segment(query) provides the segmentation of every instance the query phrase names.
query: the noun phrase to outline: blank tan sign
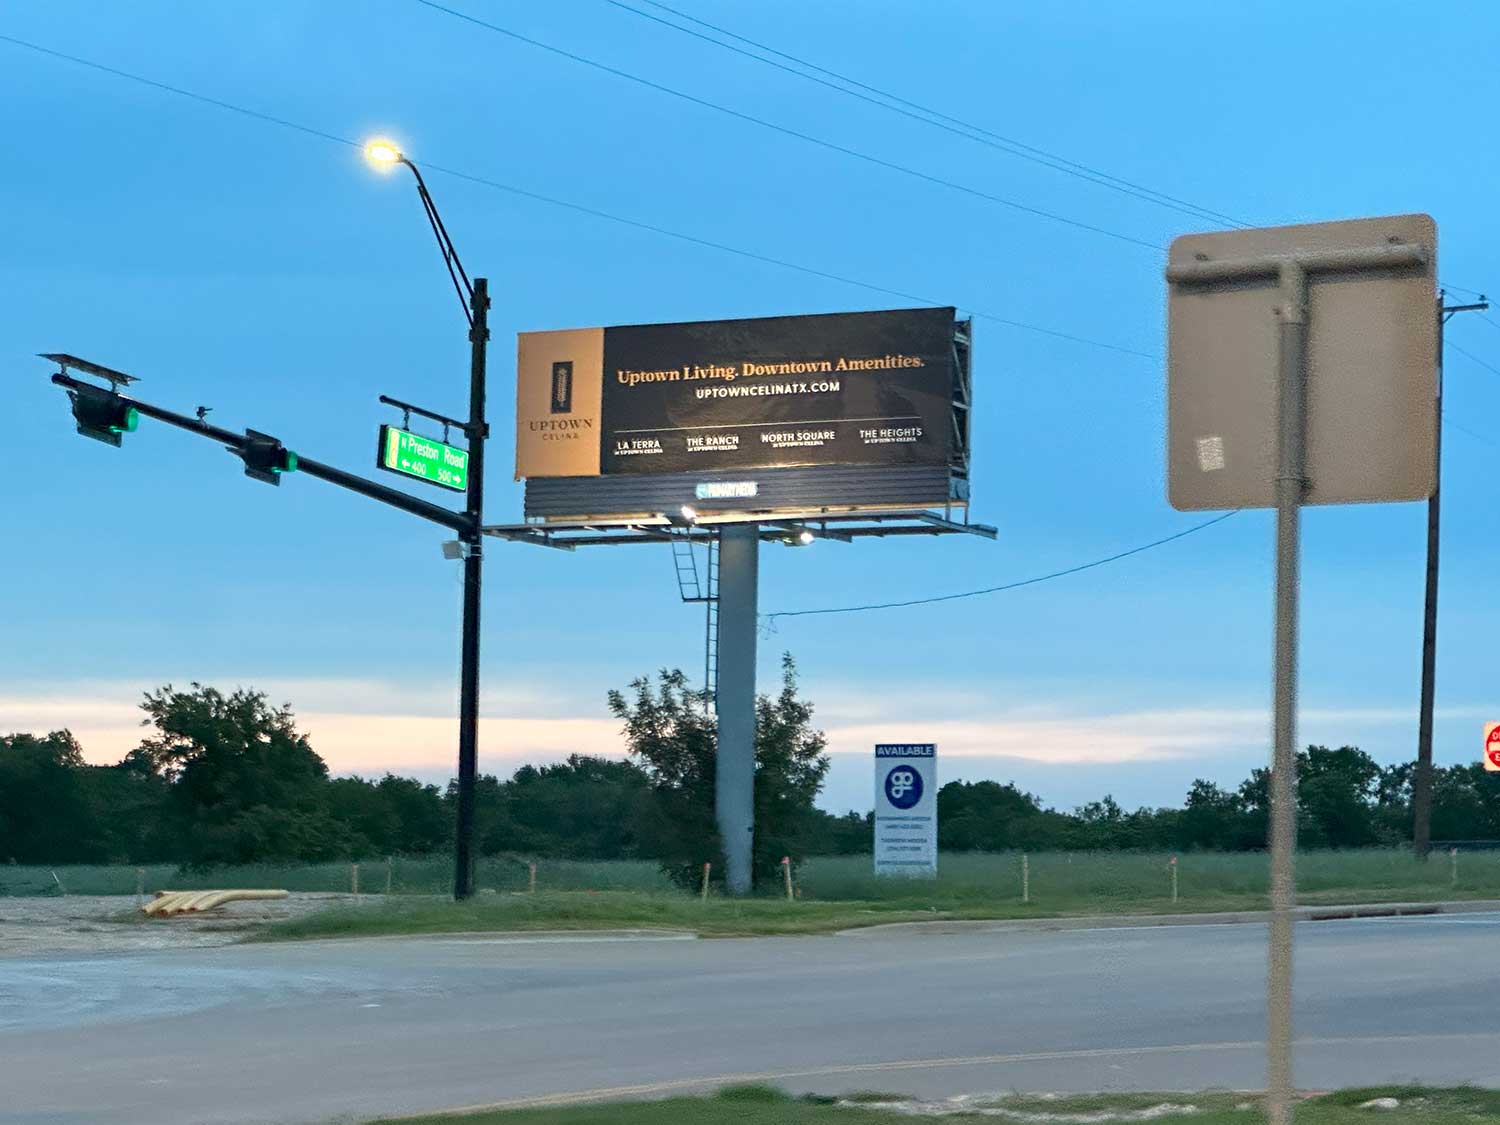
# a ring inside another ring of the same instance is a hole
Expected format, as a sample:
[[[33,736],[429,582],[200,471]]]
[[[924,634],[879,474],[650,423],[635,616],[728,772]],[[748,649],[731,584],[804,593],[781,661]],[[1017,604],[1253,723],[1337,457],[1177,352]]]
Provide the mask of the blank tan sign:
[[[1340,273],[1308,273],[1307,504],[1421,500],[1435,489],[1437,362],[1436,226],[1428,215],[1403,216],[1192,235],[1177,238],[1170,247],[1169,264],[1280,257],[1406,243],[1426,248],[1427,266]],[[1275,507],[1279,282],[1269,276],[1253,280],[1168,285],[1168,489],[1171,504],[1180,511]]]

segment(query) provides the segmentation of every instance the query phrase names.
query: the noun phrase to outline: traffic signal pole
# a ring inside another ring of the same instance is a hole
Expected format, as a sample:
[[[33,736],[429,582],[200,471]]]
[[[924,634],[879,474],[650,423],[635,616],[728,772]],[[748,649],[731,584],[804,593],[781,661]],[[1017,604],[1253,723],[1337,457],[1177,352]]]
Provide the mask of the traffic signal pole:
[[[490,304],[486,278],[475,278],[470,296],[471,371],[468,434],[469,461],[467,483],[466,526],[461,533],[464,552],[457,821],[456,825],[454,898],[465,899],[473,893],[474,820],[477,771],[484,461],[483,457],[487,428],[485,417],[485,382],[489,333],[487,317]]]
[[[243,459],[247,476],[276,486],[287,472],[302,472],[456,531],[464,564],[460,663],[459,750],[455,828],[455,899],[465,899],[473,893],[475,799],[477,775],[484,464],[484,447],[489,433],[485,412],[489,298],[486,278],[469,279],[418,167],[387,142],[366,146],[367,157],[388,165],[403,164],[414,176],[420,199],[468,324],[471,356],[469,414],[465,423],[381,395],[381,402],[443,422],[445,443],[448,425],[461,426],[468,440],[464,511],[459,513],[290,451],[274,436],[249,429],[243,435],[206,423],[204,407],[191,417],[122,395],[118,390],[136,381],[133,376],[65,353],[43,353],[63,368],[51,381],[69,391],[80,434],[119,447],[122,433],[133,430],[139,414],[216,441]],[[70,369],[86,372],[109,383],[109,389],[72,377]]]
[[[318,478],[464,534],[471,525],[467,514],[455,512],[299,454],[295,471]],[[124,395],[117,395],[123,403],[134,408],[142,415],[208,438],[222,445],[231,452],[241,455],[250,443],[246,436],[210,424],[205,421],[185,415]],[[52,383],[74,391],[85,388],[98,390],[95,386],[63,373],[51,376]]]
[[[293,471],[315,477],[455,531],[464,547],[464,586],[461,654],[459,768],[455,847],[454,896],[460,900],[473,894],[474,816],[477,767],[483,482],[483,452],[488,430],[484,417],[489,298],[486,279],[475,279],[472,295],[470,421],[465,425],[469,454],[465,512],[456,512],[285,449],[277,439],[253,430],[241,434],[207,423],[202,416],[192,417],[77,379],[65,371],[52,375],[52,382],[92,402],[108,400],[122,416],[128,410],[212,440],[245,460],[247,473],[275,485],[281,473]],[[280,463],[263,472],[267,453]],[[54,357],[78,364],[74,357]]]

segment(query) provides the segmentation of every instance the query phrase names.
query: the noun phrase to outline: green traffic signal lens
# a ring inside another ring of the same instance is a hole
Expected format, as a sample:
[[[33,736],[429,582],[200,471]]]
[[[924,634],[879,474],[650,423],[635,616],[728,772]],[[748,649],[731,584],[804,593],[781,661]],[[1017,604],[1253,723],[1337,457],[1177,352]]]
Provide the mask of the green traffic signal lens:
[[[139,412],[134,406],[127,408],[121,429],[124,432],[135,432],[138,426],[139,418]]]
[[[285,453],[285,464],[283,472],[296,472],[298,465],[298,458],[295,452],[288,450]]]

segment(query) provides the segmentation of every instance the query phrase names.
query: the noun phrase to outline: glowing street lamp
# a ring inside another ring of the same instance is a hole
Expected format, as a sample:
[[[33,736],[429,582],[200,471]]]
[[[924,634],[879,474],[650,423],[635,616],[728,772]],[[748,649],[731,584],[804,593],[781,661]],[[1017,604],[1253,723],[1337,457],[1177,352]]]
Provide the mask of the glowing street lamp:
[[[469,421],[463,426],[468,448],[465,526],[459,533],[464,568],[460,684],[458,786],[455,851],[455,898],[462,900],[473,894],[473,855],[477,770],[482,535],[483,519],[484,444],[489,430],[485,420],[485,382],[489,300],[487,279],[468,276],[417,166],[389,139],[373,138],[363,147],[366,160],[383,172],[404,164],[413,174],[421,201],[468,324],[471,348]]]
[[[378,167],[389,168],[396,164],[405,162],[405,158],[399,149],[390,141],[378,138],[370,140],[364,147],[364,153],[367,160]]]

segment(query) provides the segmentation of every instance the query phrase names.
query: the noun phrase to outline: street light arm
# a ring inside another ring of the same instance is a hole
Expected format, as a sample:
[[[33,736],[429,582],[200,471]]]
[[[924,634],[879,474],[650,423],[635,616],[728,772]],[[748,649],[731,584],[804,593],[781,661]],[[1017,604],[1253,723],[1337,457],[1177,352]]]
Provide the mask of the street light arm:
[[[462,265],[452,240],[447,231],[418,167],[403,155],[397,161],[409,168],[415,178],[421,200],[438,244],[465,316],[472,329],[473,319],[470,307],[473,296],[473,287],[467,274]]]

